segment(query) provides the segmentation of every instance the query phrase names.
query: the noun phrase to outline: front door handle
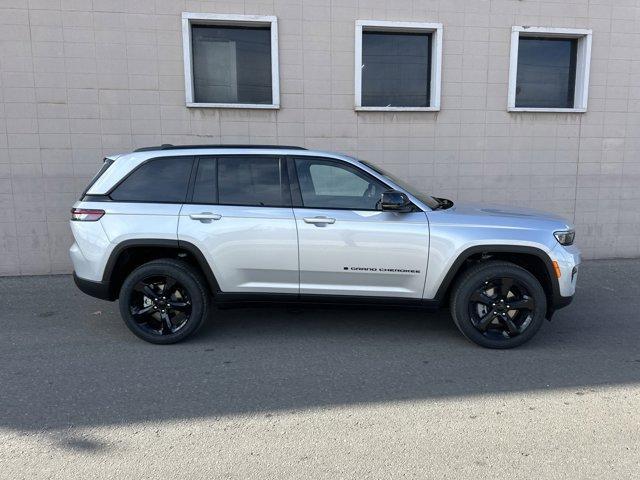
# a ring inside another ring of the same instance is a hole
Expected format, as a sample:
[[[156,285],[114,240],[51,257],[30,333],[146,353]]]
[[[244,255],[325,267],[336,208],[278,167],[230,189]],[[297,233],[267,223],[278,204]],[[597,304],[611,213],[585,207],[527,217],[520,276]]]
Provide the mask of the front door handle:
[[[309,224],[313,224],[317,226],[323,226],[329,224],[334,224],[335,222],[335,218],[333,218],[322,216],[319,216],[315,217],[305,217],[303,218],[304,222]]]
[[[197,220],[203,223],[209,223],[214,220],[220,220],[222,217],[222,215],[209,212],[201,212],[203,213],[195,214],[190,214],[189,217],[193,220]]]

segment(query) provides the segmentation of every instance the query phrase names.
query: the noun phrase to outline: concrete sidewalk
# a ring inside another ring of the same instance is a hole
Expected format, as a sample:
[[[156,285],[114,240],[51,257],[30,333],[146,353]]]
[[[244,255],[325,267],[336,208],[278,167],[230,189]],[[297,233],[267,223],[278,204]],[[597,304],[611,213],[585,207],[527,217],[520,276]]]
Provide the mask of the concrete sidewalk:
[[[0,278],[0,478],[228,478],[241,479],[434,478],[438,479],[519,478],[637,478],[640,459],[640,260],[590,261],[582,267],[576,301],[545,324],[533,342],[512,351],[492,351],[479,348],[462,338],[445,312],[430,315],[419,311],[264,308],[219,311],[195,339],[174,346],[153,346],[130,334],[119,317],[116,304],[97,301],[78,292],[69,276]]]

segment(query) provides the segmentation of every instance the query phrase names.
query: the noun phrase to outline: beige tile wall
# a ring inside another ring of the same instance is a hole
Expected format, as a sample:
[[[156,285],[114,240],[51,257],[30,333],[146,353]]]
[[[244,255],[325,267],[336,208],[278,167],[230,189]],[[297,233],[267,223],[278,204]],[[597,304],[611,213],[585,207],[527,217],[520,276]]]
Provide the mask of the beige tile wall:
[[[106,154],[159,143],[281,143],[346,152],[377,162],[421,185],[425,191],[457,200],[478,200],[532,206],[562,213],[577,223],[578,241],[587,257],[640,256],[640,0],[393,0],[272,0],[268,1],[90,0],[0,0],[0,275],[69,272],[68,248],[71,240],[67,224],[69,208]],[[274,111],[187,109],[184,105],[181,24],[182,11],[277,15],[280,29],[281,110]],[[442,109],[439,113],[356,113],[353,109],[354,20],[358,19],[423,21],[444,23]],[[510,27],[516,25],[593,28],[593,50],[588,114],[506,113]]]

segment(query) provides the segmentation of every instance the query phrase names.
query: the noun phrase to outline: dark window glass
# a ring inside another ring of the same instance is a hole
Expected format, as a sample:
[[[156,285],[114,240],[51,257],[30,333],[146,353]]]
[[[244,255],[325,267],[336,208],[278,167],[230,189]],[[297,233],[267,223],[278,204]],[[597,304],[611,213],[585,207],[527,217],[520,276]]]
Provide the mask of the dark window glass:
[[[184,203],[186,197],[192,164],[192,157],[169,157],[153,159],[143,164],[131,173],[110,195],[113,200],[121,201],[144,202]]]
[[[577,39],[526,37],[519,37],[516,97],[515,103],[516,107],[547,108],[574,108]]]
[[[213,204],[217,203],[216,174],[216,160],[213,158],[203,158],[200,159],[194,185],[192,201],[194,203]]]
[[[362,106],[383,106],[428,107],[430,103],[431,33],[408,33],[370,32],[364,31],[362,37]]]
[[[272,104],[271,33],[269,27],[197,26],[192,26],[192,44],[194,101],[204,103],[231,103]]]
[[[366,210],[376,210],[382,193],[388,189],[384,184],[348,165],[313,159],[295,159],[296,166],[302,199],[305,207],[335,209]]]
[[[282,184],[282,165],[280,159],[268,157],[228,157],[218,159],[218,181],[219,203],[229,205],[282,206],[290,206],[290,196]]]

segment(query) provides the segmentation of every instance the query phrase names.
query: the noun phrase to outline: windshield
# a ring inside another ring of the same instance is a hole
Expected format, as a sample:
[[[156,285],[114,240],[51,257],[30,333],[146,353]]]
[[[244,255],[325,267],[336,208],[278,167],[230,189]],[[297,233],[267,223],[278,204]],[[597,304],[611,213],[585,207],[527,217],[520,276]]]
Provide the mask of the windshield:
[[[417,198],[432,209],[437,209],[441,207],[442,203],[432,196],[420,193],[418,189],[412,185],[398,178],[392,174],[377,166],[362,160],[357,160],[361,163],[367,166],[379,174],[387,178]]]

